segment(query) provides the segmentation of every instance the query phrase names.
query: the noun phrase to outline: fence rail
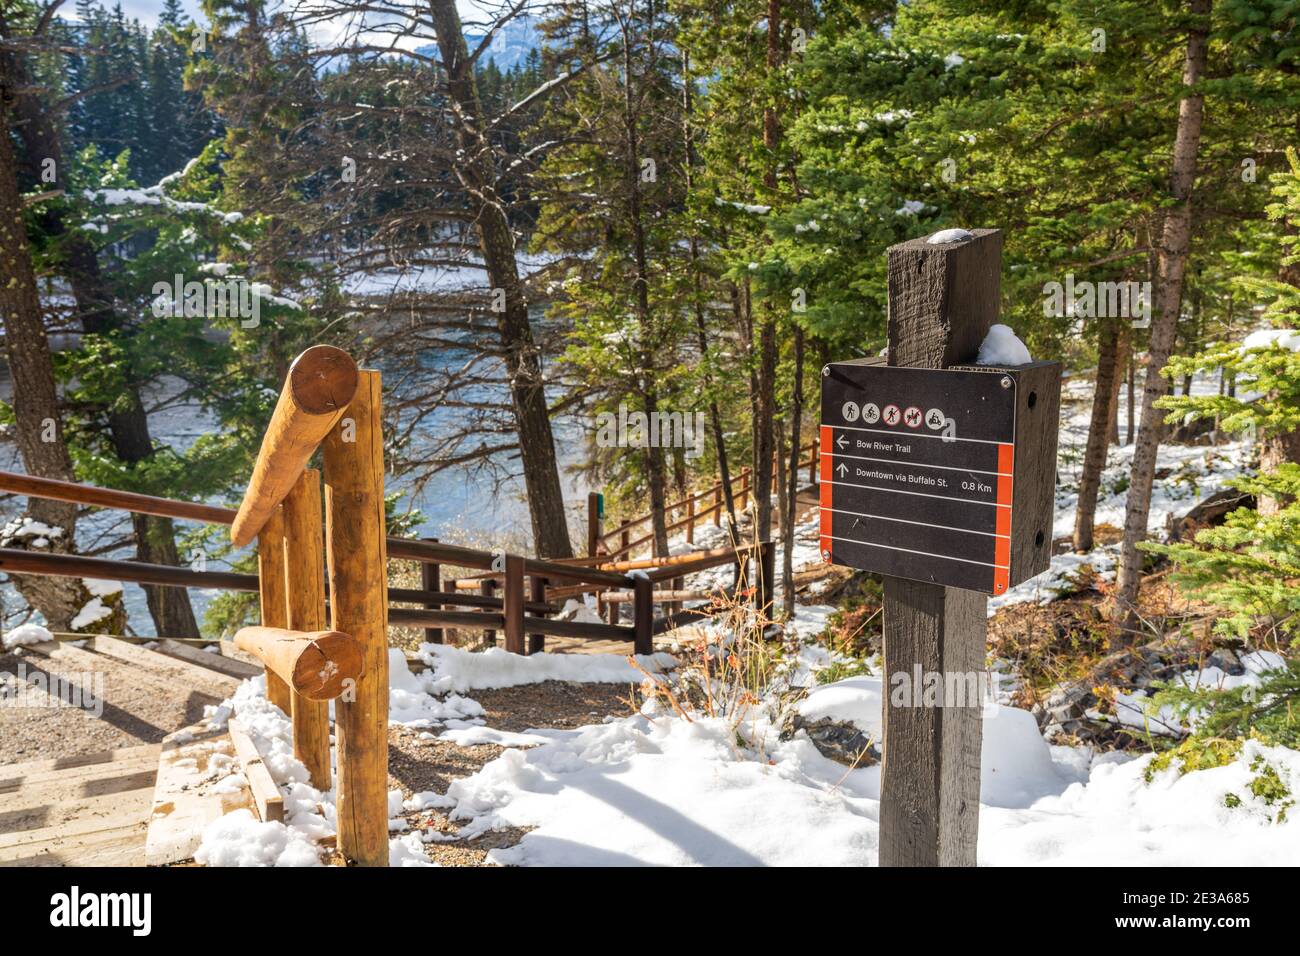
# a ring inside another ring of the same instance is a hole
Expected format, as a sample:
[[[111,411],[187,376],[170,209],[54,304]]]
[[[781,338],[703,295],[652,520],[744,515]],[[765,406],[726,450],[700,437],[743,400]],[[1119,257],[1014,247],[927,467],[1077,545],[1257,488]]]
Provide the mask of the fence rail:
[[[631,641],[637,654],[650,654],[654,634],[709,615],[709,609],[682,610],[682,601],[714,596],[653,583],[730,563],[736,567],[733,597],[745,596],[762,610],[770,603],[773,552],[768,542],[670,557],[622,560],[630,550],[569,560],[547,560],[385,535],[380,373],[358,369],[346,352],[317,345],[294,360],[262,442],[249,484],[238,510],[1,471],[0,492],[229,527],[236,548],[257,542],[257,574],[166,566],[136,561],[0,547],[0,573],[66,576],[154,585],[259,593],[260,624],[240,631],[234,643],[263,663],[268,697],[292,719],[294,750],[319,789],[332,787],[328,701],[335,701],[337,749],[338,848],[348,859],[363,865],[387,865],[387,784],[388,624],[422,626],[432,642],[443,642],[445,627],[481,630],[489,644],[502,632],[507,650],[524,655],[543,650],[546,635],[587,640]],[[605,623],[559,619],[560,600],[594,592]],[[422,588],[389,588],[386,557],[419,562]],[[467,579],[442,582],[443,565],[481,572]],[[631,624],[619,623],[619,610],[631,606]],[[306,467],[320,449],[323,471]],[[614,530],[625,539],[634,521]]]
[[[655,532],[651,530],[633,539],[634,530],[653,522],[653,512],[643,514],[607,530],[602,527],[598,503],[600,496],[592,491],[588,504],[588,556],[612,561],[626,557],[645,546],[652,546]],[[720,526],[725,501],[723,480],[719,479],[710,487],[665,505],[665,518],[669,534],[686,528],[686,541],[693,544],[696,525],[710,520],[715,528]],[[746,467],[727,481],[737,499],[737,510],[743,512],[747,506],[751,490],[752,468]],[[807,467],[809,483],[815,482],[818,459],[818,441],[800,447],[800,453],[808,452],[808,457],[799,460],[799,468]],[[713,503],[701,510],[697,504],[711,498]],[[774,455],[773,464],[774,471],[783,465]],[[733,487],[739,482],[738,491]]]

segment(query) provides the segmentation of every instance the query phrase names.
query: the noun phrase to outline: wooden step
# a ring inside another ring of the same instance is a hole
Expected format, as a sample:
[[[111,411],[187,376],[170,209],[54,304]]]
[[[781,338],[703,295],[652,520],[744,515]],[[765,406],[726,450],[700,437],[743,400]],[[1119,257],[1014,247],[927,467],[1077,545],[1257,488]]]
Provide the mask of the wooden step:
[[[151,649],[105,636],[98,636],[92,642],[94,651],[143,668],[150,672],[163,676],[183,687],[211,688],[225,695],[232,694],[240,681],[227,674],[207,668],[177,657],[159,653]]]
[[[143,865],[147,824],[157,771],[158,744],[82,756],[34,761],[0,767],[0,866],[23,865]]]
[[[182,699],[197,694],[220,700],[232,692],[230,683],[220,687],[216,682],[233,680],[222,675],[214,673],[206,675],[200,684],[193,676],[167,671],[157,666],[137,664],[133,667],[118,667],[114,669],[111,683],[128,685],[154,695],[161,688]],[[25,646],[25,650],[67,666],[70,670],[83,673],[95,673],[103,670],[105,658],[126,661],[125,657],[97,650],[72,647],[59,642],[47,642]],[[143,652],[163,661],[177,663],[173,659],[147,651]],[[109,695],[105,705],[113,705],[113,699]],[[111,695],[113,688],[109,687],[106,694]]]
[[[0,779],[22,776],[48,771],[66,770],[102,764],[109,764],[137,757],[156,759],[160,744],[143,744],[97,753],[43,759],[14,764],[0,765]]]
[[[157,767],[159,745],[152,745],[148,748],[152,753],[141,752],[108,762],[100,761],[62,768],[15,773],[14,768],[26,765],[0,766],[0,795],[15,794],[26,788],[51,782],[85,785],[98,780],[111,779],[124,773]]]
[[[167,865],[191,859],[200,844],[203,831],[210,822],[237,809],[246,808],[256,814],[255,800],[246,785],[236,792],[212,793],[212,782],[205,781],[212,756],[218,753],[236,758],[235,746],[226,730],[210,730],[200,723],[165,737],[159,756],[158,773],[148,825],[145,849],[146,865]]]
[[[166,655],[178,658],[241,680],[260,675],[264,670],[260,667],[225,655],[207,651],[169,639],[165,639],[159,642],[157,652]]]
[[[128,867],[145,865],[145,844],[146,828],[142,820],[129,827],[115,830],[105,830],[79,835],[66,835],[38,844],[31,844],[0,851],[0,867],[24,866],[77,866]]]

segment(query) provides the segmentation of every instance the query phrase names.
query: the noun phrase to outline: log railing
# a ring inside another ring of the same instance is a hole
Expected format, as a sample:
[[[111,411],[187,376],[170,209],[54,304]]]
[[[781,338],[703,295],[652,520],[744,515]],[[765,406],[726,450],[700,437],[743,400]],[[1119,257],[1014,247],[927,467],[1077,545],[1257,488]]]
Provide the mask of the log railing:
[[[647,513],[628,520],[611,529],[605,530],[601,517],[601,495],[593,491],[588,496],[587,521],[587,544],[589,557],[600,557],[603,562],[627,557],[644,548],[653,548],[654,530],[640,531],[644,526],[652,525],[653,513]],[[725,506],[724,483],[720,479],[710,487],[664,506],[668,534],[683,530],[687,543],[693,543],[697,525],[711,521],[714,527],[720,527]],[[752,470],[747,467],[729,478],[738,512],[743,512],[748,505],[751,492]],[[800,459],[799,468],[808,468],[808,482],[815,483],[818,460],[817,440],[800,448],[801,454],[807,452],[809,457]],[[773,468],[781,467],[783,463],[774,458]]]
[[[675,585],[656,592],[655,582],[730,563],[736,565],[736,588],[762,609],[770,603],[772,551],[767,543],[664,558],[610,562],[606,556],[560,562],[385,536],[380,377],[377,371],[359,370],[345,352],[316,345],[294,361],[265,434],[247,490],[237,510],[0,471],[0,492],[229,526],[236,547],[256,542],[258,574],[180,568],[133,561],[0,548],[0,572],[89,578],[155,585],[258,592],[261,625],[240,630],[235,642],[265,666],[268,699],[292,719],[294,750],[320,790],[338,784],[338,850],[357,864],[381,866],[388,862],[387,800],[388,624],[423,626],[430,640],[442,641],[445,626],[504,634],[506,650],[522,654],[543,650],[545,636],[631,641],[637,654],[651,653],[654,634],[709,614],[707,610],[681,611],[681,603],[694,597]],[[558,620],[559,599],[594,592],[609,624]],[[387,556],[421,563],[422,589],[388,588],[386,575]],[[328,701],[334,700],[338,780],[332,781]],[[485,572],[468,580],[441,582],[443,564]],[[631,624],[619,623],[619,607],[631,604]],[[306,468],[319,447],[323,469]],[[654,604],[664,604],[665,613],[655,620]],[[390,607],[390,602],[419,604],[424,607]]]

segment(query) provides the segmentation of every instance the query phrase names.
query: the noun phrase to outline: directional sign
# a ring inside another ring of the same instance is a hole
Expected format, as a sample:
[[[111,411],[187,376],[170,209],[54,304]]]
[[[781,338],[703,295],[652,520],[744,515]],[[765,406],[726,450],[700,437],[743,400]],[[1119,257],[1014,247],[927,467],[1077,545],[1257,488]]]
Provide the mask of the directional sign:
[[[1013,486],[1017,403],[1015,377],[992,371],[938,370],[890,367],[882,364],[833,363],[823,378],[820,455],[821,549],[828,561],[894,576],[1001,595],[1010,585]],[[880,408],[878,418],[868,419],[865,408]]]

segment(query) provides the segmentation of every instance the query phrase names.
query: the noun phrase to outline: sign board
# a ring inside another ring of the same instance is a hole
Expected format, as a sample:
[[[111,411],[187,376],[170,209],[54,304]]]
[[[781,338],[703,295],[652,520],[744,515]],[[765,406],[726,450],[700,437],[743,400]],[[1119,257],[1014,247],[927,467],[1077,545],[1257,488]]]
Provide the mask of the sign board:
[[[828,561],[888,575],[998,595],[1044,567],[1050,543],[1038,529],[1033,543],[1044,559],[1013,569],[1012,553],[1017,513],[1017,447],[1018,437],[1023,440],[1021,377],[1016,370],[959,368],[940,370],[885,366],[879,359],[828,364],[823,375],[820,451],[821,552]],[[1050,452],[1055,459],[1055,425],[1053,412]],[[1037,392],[1028,401],[1029,410],[1038,404]],[[1041,526],[1041,514],[1031,518]]]

